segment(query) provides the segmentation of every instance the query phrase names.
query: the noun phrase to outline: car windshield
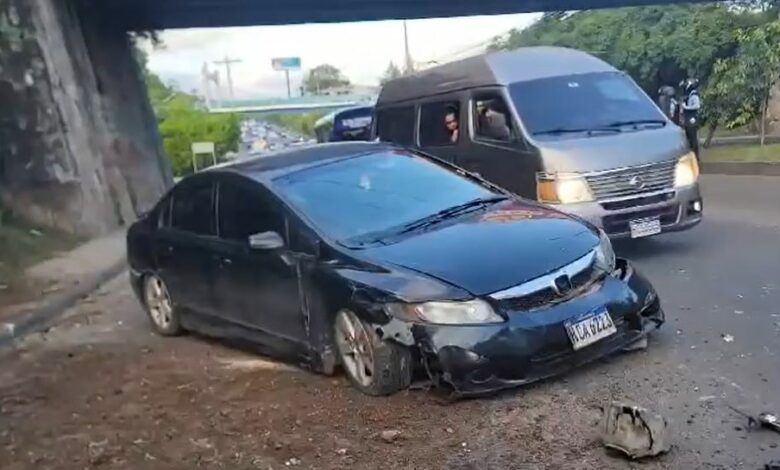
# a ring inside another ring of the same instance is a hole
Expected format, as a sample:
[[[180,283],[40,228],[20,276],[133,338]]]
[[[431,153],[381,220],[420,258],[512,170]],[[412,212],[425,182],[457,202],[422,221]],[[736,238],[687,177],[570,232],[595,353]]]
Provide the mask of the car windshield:
[[[665,123],[663,115],[636,84],[622,73],[614,72],[604,72],[548,78],[511,84],[509,90],[523,124],[529,133],[536,136],[547,135],[563,135],[572,132],[609,129],[617,125],[636,123],[640,124]]]
[[[341,242],[371,234],[385,231],[423,219],[446,209],[479,199],[494,197],[498,194],[480,184],[419,156],[407,152],[387,151],[362,155],[306,169],[274,179],[274,185],[288,201],[308,216],[315,225],[332,237]]]

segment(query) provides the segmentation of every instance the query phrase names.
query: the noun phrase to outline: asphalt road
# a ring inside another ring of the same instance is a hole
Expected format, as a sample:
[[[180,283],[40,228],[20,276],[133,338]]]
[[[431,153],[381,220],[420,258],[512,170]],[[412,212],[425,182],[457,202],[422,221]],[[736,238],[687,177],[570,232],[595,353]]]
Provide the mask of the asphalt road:
[[[618,254],[632,259],[658,288],[668,323],[651,337],[648,350],[617,355],[561,377],[486,399],[468,400],[444,406],[422,391],[385,398],[368,398],[351,389],[343,378],[330,379],[303,372],[287,373],[222,371],[214,364],[233,353],[229,348],[198,338],[161,339],[152,335],[123,278],[111,284],[100,295],[71,312],[66,323],[42,338],[30,338],[20,355],[0,355],[0,398],[11,397],[0,409],[0,420],[12,432],[0,431],[0,463],[5,455],[12,468],[44,468],[65,453],[81,464],[95,460],[93,442],[103,442],[97,432],[108,432],[113,462],[148,462],[151,457],[167,462],[165,468],[194,468],[200,452],[210,455],[228,448],[279,469],[294,454],[306,468],[485,468],[710,469],[762,468],[770,459],[780,459],[780,435],[767,431],[748,432],[747,420],[729,407],[755,414],[764,411],[780,411],[780,177],[703,176],[705,221],[691,231],[616,244]],[[669,418],[672,451],[667,455],[638,464],[607,454],[598,442],[598,407],[613,399],[646,406]],[[97,396],[107,409],[155,399],[147,389],[135,393],[129,383],[149,387],[157,386],[167,402],[154,405],[154,428],[175,430],[167,449],[155,446],[143,411],[117,418],[109,411],[96,416]],[[214,440],[219,426],[232,426],[236,434],[257,425],[266,426],[265,437],[291,425],[283,448],[251,436],[229,438],[224,445]],[[199,412],[228,404],[240,405],[240,411],[224,410],[209,418],[210,431],[191,429]],[[50,434],[47,428],[59,426],[88,442],[79,448]],[[377,441],[376,434],[389,426],[399,429],[404,438],[391,446]],[[203,390],[192,399],[181,398],[194,382]],[[71,381],[74,373],[91,386],[88,392]],[[35,389],[37,403],[14,397]],[[177,445],[177,453],[165,461],[171,445]],[[136,442],[150,443],[135,455]],[[158,414],[175,405],[174,413]],[[226,459],[227,468],[240,468]]]

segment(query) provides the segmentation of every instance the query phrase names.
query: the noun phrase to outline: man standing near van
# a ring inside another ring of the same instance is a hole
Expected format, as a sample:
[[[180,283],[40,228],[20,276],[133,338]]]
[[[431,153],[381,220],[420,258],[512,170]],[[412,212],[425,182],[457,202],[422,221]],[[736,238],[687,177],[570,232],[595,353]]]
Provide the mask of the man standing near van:
[[[679,125],[679,120],[678,103],[676,97],[677,92],[674,87],[667,85],[660,87],[659,92],[658,105],[671,121]]]
[[[698,93],[698,80],[694,78],[689,78],[680,84],[684,91],[684,95],[680,104],[682,124],[685,130],[686,136],[691,149],[699,158],[699,144],[698,135],[699,113],[701,109],[701,100]]]

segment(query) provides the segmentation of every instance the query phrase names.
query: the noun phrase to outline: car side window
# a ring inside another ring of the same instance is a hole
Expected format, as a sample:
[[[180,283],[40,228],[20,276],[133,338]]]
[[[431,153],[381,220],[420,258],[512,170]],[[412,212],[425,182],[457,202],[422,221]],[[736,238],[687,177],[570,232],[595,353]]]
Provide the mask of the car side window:
[[[454,145],[459,141],[460,133],[460,105],[458,101],[450,100],[448,101],[426,103],[421,105],[420,114],[420,133],[419,135],[421,147],[450,145]]]
[[[274,207],[269,200],[260,191],[245,185],[223,180],[219,185],[218,207],[219,229],[220,238],[233,241],[246,242],[250,235],[271,231],[277,232],[285,238],[284,221],[278,207]]]
[[[508,142],[513,140],[513,135],[509,110],[503,97],[498,92],[484,92],[474,96],[474,107],[475,139],[483,139]]]
[[[414,106],[408,106],[383,109],[377,112],[377,134],[380,140],[384,142],[390,142],[403,145],[412,145],[414,140],[415,110]]]
[[[203,181],[182,188],[173,194],[171,221],[171,228],[199,235],[210,236],[215,235],[214,210],[214,186],[212,181]]]

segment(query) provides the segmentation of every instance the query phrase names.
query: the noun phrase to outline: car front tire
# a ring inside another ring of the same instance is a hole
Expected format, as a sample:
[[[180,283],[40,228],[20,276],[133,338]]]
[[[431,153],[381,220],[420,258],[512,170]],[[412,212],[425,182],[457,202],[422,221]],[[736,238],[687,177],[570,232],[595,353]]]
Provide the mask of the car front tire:
[[[412,375],[412,365],[411,354],[407,348],[394,342],[383,340],[353,312],[349,310],[340,310],[336,316],[334,324],[334,336],[341,364],[353,385],[363,393],[373,396],[384,396],[393,394],[410,386]]]
[[[179,314],[171,299],[167,286],[163,280],[156,274],[149,274],[143,277],[143,297],[145,310],[156,332],[163,336],[175,336],[182,333]]]

